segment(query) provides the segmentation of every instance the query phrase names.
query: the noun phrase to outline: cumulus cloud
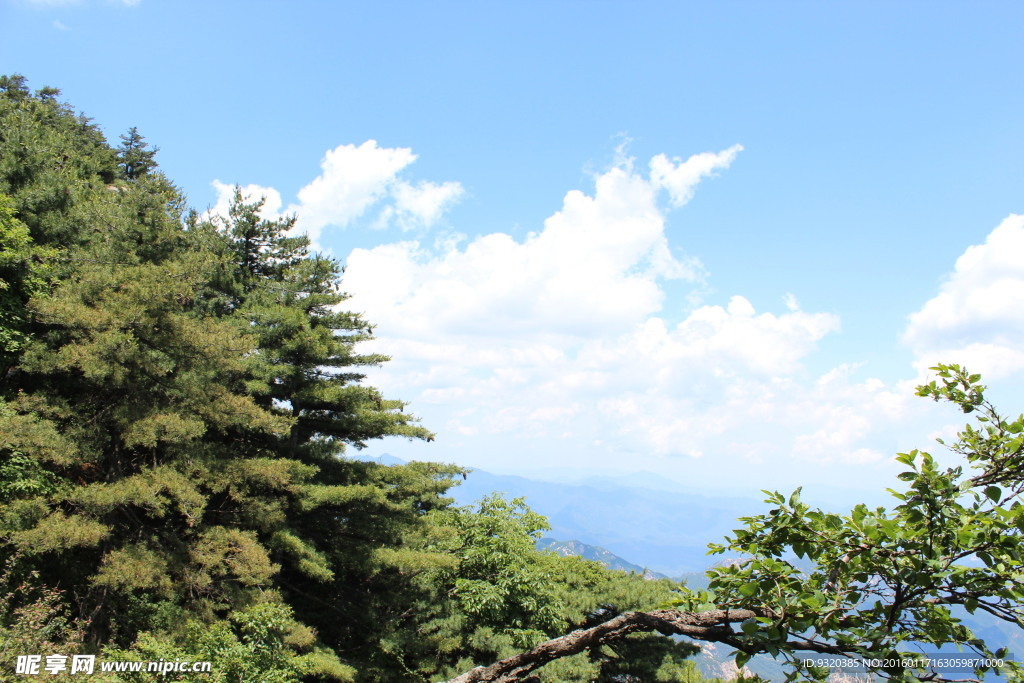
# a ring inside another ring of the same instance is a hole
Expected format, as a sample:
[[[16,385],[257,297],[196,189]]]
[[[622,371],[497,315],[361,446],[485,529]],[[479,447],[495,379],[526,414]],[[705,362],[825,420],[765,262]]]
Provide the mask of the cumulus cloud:
[[[1024,215],[1011,215],[990,233],[983,244],[970,246],[957,260],[953,271],[941,286],[938,294],[910,316],[902,338],[915,352],[915,365],[920,372],[939,362],[957,362],[992,379],[1003,378],[1024,369],[1024,231]]]
[[[668,212],[688,203],[700,181],[728,168],[743,148],[738,145],[681,159],[659,154],[642,167],[625,157],[595,177],[592,190],[567,191],[560,206],[532,232],[519,239],[500,231],[468,238],[450,231],[351,251],[346,260],[345,289],[354,295],[343,306],[366,314],[381,335],[364,350],[388,354],[395,360],[370,372],[369,382],[408,401],[437,433],[441,456],[485,467],[562,465],[581,467],[625,458],[631,467],[670,472],[702,467],[703,477],[728,469],[731,477],[767,478],[791,467],[848,468],[844,473],[866,478],[873,487],[895,444],[883,436],[920,415],[910,382],[888,385],[876,379],[857,380],[858,366],[846,364],[815,378],[804,366],[823,338],[840,330],[840,319],[832,313],[803,311],[794,293],[781,293],[777,308],[759,311],[741,292],[707,305],[667,300],[666,282],[689,283],[695,291],[705,289],[707,274],[699,260],[684,254],[667,237]],[[367,227],[393,226],[406,231],[434,226],[465,193],[460,183],[415,181],[405,177],[416,156],[407,148],[381,148],[372,140],[360,145],[342,145],[324,155],[319,173],[286,208],[275,190],[250,184],[244,192],[267,196],[265,216],[297,212],[300,226],[316,237],[331,226],[344,228],[361,219]],[[908,330],[908,339],[923,347],[946,335],[961,308],[956,303],[926,306]],[[218,210],[225,211],[231,187],[217,182]],[[958,289],[947,283],[939,298]],[[1005,306],[991,313],[1002,320]],[[484,449],[460,454],[459,447]]]
[[[673,328],[657,317],[648,318],[631,333],[612,340],[597,340],[586,345],[577,357],[577,365],[590,375],[586,393],[603,395],[597,409],[612,423],[618,423],[618,436],[636,447],[662,455],[689,455],[714,451],[721,458],[728,449],[726,443],[742,433],[751,434],[764,422],[777,422],[788,416],[781,413],[787,395],[780,390],[779,379],[798,371],[800,362],[824,335],[838,329],[838,319],[831,314],[794,311],[782,314],[758,313],[744,297],[734,295],[727,306],[707,306],[697,309]]]
[[[703,271],[698,261],[673,255],[665,234],[665,219],[658,205],[658,184],[633,172],[629,165],[619,165],[598,176],[593,197],[576,190],[566,194],[561,209],[546,220],[542,229],[519,242],[503,232],[479,236],[467,244],[447,242],[442,251],[411,241],[352,251],[347,261],[346,285],[357,295],[350,304],[364,309],[391,334],[417,339],[442,334],[548,339],[552,337],[580,338],[626,331],[662,306],[664,295],[658,279],[699,280]]]
[[[677,207],[687,203],[692,197],[696,186],[701,179],[713,175],[718,170],[728,168],[743,147],[738,144],[718,153],[707,152],[693,155],[683,163],[678,157],[670,161],[663,153],[652,158],[650,162],[651,182],[655,187],[665,188],[668,192],[673,205]]]
[[[518,241],[504,232],[448,242],[436,247],[413,240],[353,251],[347,260],[346,288],[355,294],[346,304],[379,325],[375,348],[395,358],[372,378],[376,384],[410,399],[445,426],[439,439],[450,446],[457,439],[558,439],[560,461],[568,465],[597,460],[612,452],[650,465],[659,459],[745,463],[839,463],[857,467],[883,460],[875,440],[879,426],[905,418],[911,392],[907,386],[887,387],[878,380],[853,381],[854,368],[840,368],[814,382],[802,378],[804,360],[825,336],[840,330],[840,320],[835,314],[803,311],[792,292],[781,297],[779,312],[757,311],[746,297],[736,294],[720,305],[701,305],[671,324],[663,284],[672,278],[699,284],[706,275],[698,260],[674,253],[666,236],[667,213],[662,196],[672,208],[689,200],[699,180],[732,163],[740,146],[720,152],[695,155],[684,161],[656,156],[644,177],[627,158],[595,178],[593,194],[572,190],[539,230]],[[517,450],[518,463],[532,457]]]
[[[785,471],[793,467],[884,465],[882,453],[891,454],[895,445],[878,435],[903,423],[916,407],[910,385],[887,386],[878,379],[855,380],[856,367],[841,367],[810,383],[803,377],[802,364],[823,337],[839,329],[838,317],[827,313],[756,311],[746,298],[734,296],[726,306],[702,306],[673,326],[659,316],[648,316],[620,332],[601,333],[573,340],[545,339],[539,332],[503,338],[452,332],[410,336],[381,336],[377,348],[396,359],[372,379],[387,390],[411,399],[415,407],[449,429],[438,436],[444,448],[452,447],[453,439],[474,436],[485,451],[473,454],[475,463],[485,467],[507,447],[517,450],[513,461],[520,467],[548,467],[553,456],[563,466],[592,467],[620,462],[676,475],[689,471],[697,458],[718,474],[738,468],[754,476],[755,467]]]
[[[393,221],[403,232],[422,227],[430,227],[438,221],[443,213],[460,199],[464,193],[462,186],[456,182],[432,183],[427,180],[416,184],[397,182],[391,186],[390,193],[394,201],[393,205],[386,206],[381,213],[381,221],[384,225]]]
[[[670,355],[720,359],[718,366],[736,365],[744,371],[762,374],[794,372],[799,361],[813,349],[816,342],[826,334],[839,329],[839,317],[826,313],[807,314],[796,308],[778,316],[768,312],[758,315],[748,300],[738,295],[732,297],[727,307],[707,306],[695,311],[677,327],[675,334],[665,337],[666,349],[671,349]]]
[[[418,158],[410,149],[380,147],[375,140],[368,140],[360,145],[346,144],[327,151],[320,164],[320,174],[297,192],[297,201],[289,204],[283,213],[297,216],[297,230],[308,234],[315,245],[326,227],[345,228],[375,207],[380,207],[377,217],[368,224],[381,228],[394,224],[404,231],[431,228],[465,193],[460,183],[451,181],[440,183],[425,181],[413,183],[402,179],[402,173]],[[274,217],[281,216],[281,195],[275,188],[246,184],[242,194],[268,197],[263,216]],[[216,180],[212,183],[219,196],[212,213],[226,215],[233,187]]]
[[[250,184],[240,187],[242,195],[250,202],[263,198],[264,202],[260,215],[264,218],[270,220],[281,218],[282,199],[280,193],[274,188]],[[206,221],[214,216],[220,216],[227,217],[236,186],[227,184],[215,179],[211,184],[217,195],[217,199],[214,205],[200,216]]]
[[[358,145],[341,145],[327,152],[321,163],[321,174],[298,192],[298,203],[288,207],[299,215],[299,227],[308,233],[315,240],[326,225],[345,227],[354,219],[364,214],[369,207],[386,196],[389,187],[395,183],[398,173],[414,162],[416,157],[409,148],[380,148],[373,139]]]
[[[893,455],[864,445],[881,425],[889,427],[900,423],[916,412],[920,405],[914,402],[913,382],[898,382],[890,387],[877,378],[869,378],[862,382],[853,380],[860,364],[847,363],[834,368],[817,379],[813,386],[804,391],[788,408],[790,421],[798,415],[801,422],[808,426],[793,440],[793,454],[801,460],[856,465],[881,462]]]

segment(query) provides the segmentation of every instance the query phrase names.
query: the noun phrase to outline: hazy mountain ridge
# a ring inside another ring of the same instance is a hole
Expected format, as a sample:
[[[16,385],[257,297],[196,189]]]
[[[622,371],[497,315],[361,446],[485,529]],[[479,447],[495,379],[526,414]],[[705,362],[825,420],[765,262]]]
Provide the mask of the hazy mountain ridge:
[[[648,579],[656,579],[669,578],[664,575],[629,562],[622,558],[601,547],[587,544],[576,540],[562,541],[542,536],[537,542],[537,549],[553,552],[563,556],[578,556],[588,560],[596,561],[609,569],[641,574]]]
[[[514,475],[500,475],[474,468],[449,494],[459,505],[470,505],[497,491],[509,498],[524,497],[531,508],[547,518],[551,526],[548,537],[559,539],[586,539],[582,543],[599,547],[659,574],[671,577],[701,571],[713,562],[707,555],[707,543],[720,541],[738,527],[737,518],[756,513],[767,506],[755,498],[731,498],[707,496],[675,490],[620,486],[611,481],[601,480],[590,483],[564,483],[536,480]],[[356,456],[384,464],[400,464],[405,461],[385,453],[377,456]]]
[[[507,475],[497,475],[478,469],[470,472],[466,481],[449,492],[460,504],[469,504],[493,492],[501,492],[510,498],[524,497],[533,510],[546,516],[551,524],[550,537],[561,539],[584,539],[583,543],[598,546],[621,558],[668,577],[701,570],[712,563],[707,556],[707,544],[720,540],[738,526],[736,518],[761,510],[765,504],[753,499],[709,497],[678,492],[621,486],[608,482],[589,484],[563,484]]]

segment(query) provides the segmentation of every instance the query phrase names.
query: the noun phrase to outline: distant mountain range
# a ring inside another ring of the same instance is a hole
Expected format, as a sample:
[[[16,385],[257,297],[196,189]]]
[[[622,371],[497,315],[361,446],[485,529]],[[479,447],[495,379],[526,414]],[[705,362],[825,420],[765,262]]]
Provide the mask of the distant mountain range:
[[[601,547],[586,544],[576,540],[562,541],[542,536],[536,543],[538,549],[553,552],[563,556],[577,556],[598,562],[607,568],[637,574],[641,574],[648,579],[656,579],[669,578],[664,575],[629,562]]]
[[[594,546],[616,557],[624,565],[671,577],[702,571],[717,560],[707,555],[707,543],[718,542],[740,526],[736,518],[765,510],[767,505],[753,498],[732,498],[705,496],[686,492],[619,484],[608,480],[573,484],[534,480],[519,476],[501,475],[475,469],[448,493],[461,505],[470,505],[495,492],[503,493],[508,499],[522,497],[533,510],[547,517],[551,527],[546,536],[566,542],[573,540],[584,545]],[[400,464],[404,461],[389,454],[364,458],[385,464]]]
[[[618,485],[613,482],[563,484],[473,470],[463,482],[448,493],[461,504],[468,505],[493,492],[501,492],[510,498],[523,497],[533,510],[547,517],[552,528],[547,536],[558,539],[572,539],[604,549],[641,567],[666,576],[677,576],[689,572],[701,571],[715,560],[707,556],[707,543],[720,541],[738,527],[737,518],[765,509],[765,505],[755,499],[713,497],[686,493]]]

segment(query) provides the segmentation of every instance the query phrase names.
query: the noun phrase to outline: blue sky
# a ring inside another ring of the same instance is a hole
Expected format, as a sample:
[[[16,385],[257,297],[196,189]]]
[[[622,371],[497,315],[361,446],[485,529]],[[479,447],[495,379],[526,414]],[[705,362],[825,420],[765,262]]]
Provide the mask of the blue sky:
[[[268,211],[294,212],[319,246],[346,262],[350,304],[378,325],[374,347],[395,359],[370,379],[409,406],[439,437],[431,444],[390,441],[372,448],[407,458],[448,460],[498,472],[560,478],[647,473],[719,494],[803,485],[823,497],[871,498],[892,482],[892,455],[948,435],[962,422],[958,412],[913,397],[913,388],[934,361],[960,362],[987,374],[995,399],[1008,413],[1022,410],[1024,361],[1024,138],[1024,7],[1016,2],[451,2],[307,3],[7,0],[0,7],[0,71],[23,73],[32,87],[55,86],[112,139],[134,125],[160,150],[157,161],[199,209],[223,207],[223,192],[236,183],[269,196]]]

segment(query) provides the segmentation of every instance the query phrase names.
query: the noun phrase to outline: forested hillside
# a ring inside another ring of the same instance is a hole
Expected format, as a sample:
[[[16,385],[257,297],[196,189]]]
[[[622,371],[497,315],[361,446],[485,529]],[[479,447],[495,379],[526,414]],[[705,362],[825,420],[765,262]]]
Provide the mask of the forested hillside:
[[[429,441],[433,436],[400,402],[363,383],[363,369],[388,359],[359,353],[359,343],[372,335],[372,322],[345,310],[341,262],[310,251],[308,238],[293,232],[293,219],[267,220],[260,215],[261,198],[236,195],[228,216],[201,217],[157,166],[156,151],[134,127],[112,147],[91,121],[59,101],[55,88],[31,91],[22,76],[0,79],[0,545],[4,559],[0,581],[0,678],[13,678],[16,655],[92,653],[104,660],[212,660],[212,672],[196,681],[436,681],[501,658],[582,625],[631,609],[651,609],[673,598],[673,584],[605,570],[595,563],[536,552],[533,544],[547,524],[522,504],[488,497],[473,509],[456,508],[445,495],[462,470],[434,462],[387,466],[346,458],[346,453],[386,436]],[[689,646],[643,634],[610,647],[598,647],[548,668],[540,680],[678,680],[693,675]]]

